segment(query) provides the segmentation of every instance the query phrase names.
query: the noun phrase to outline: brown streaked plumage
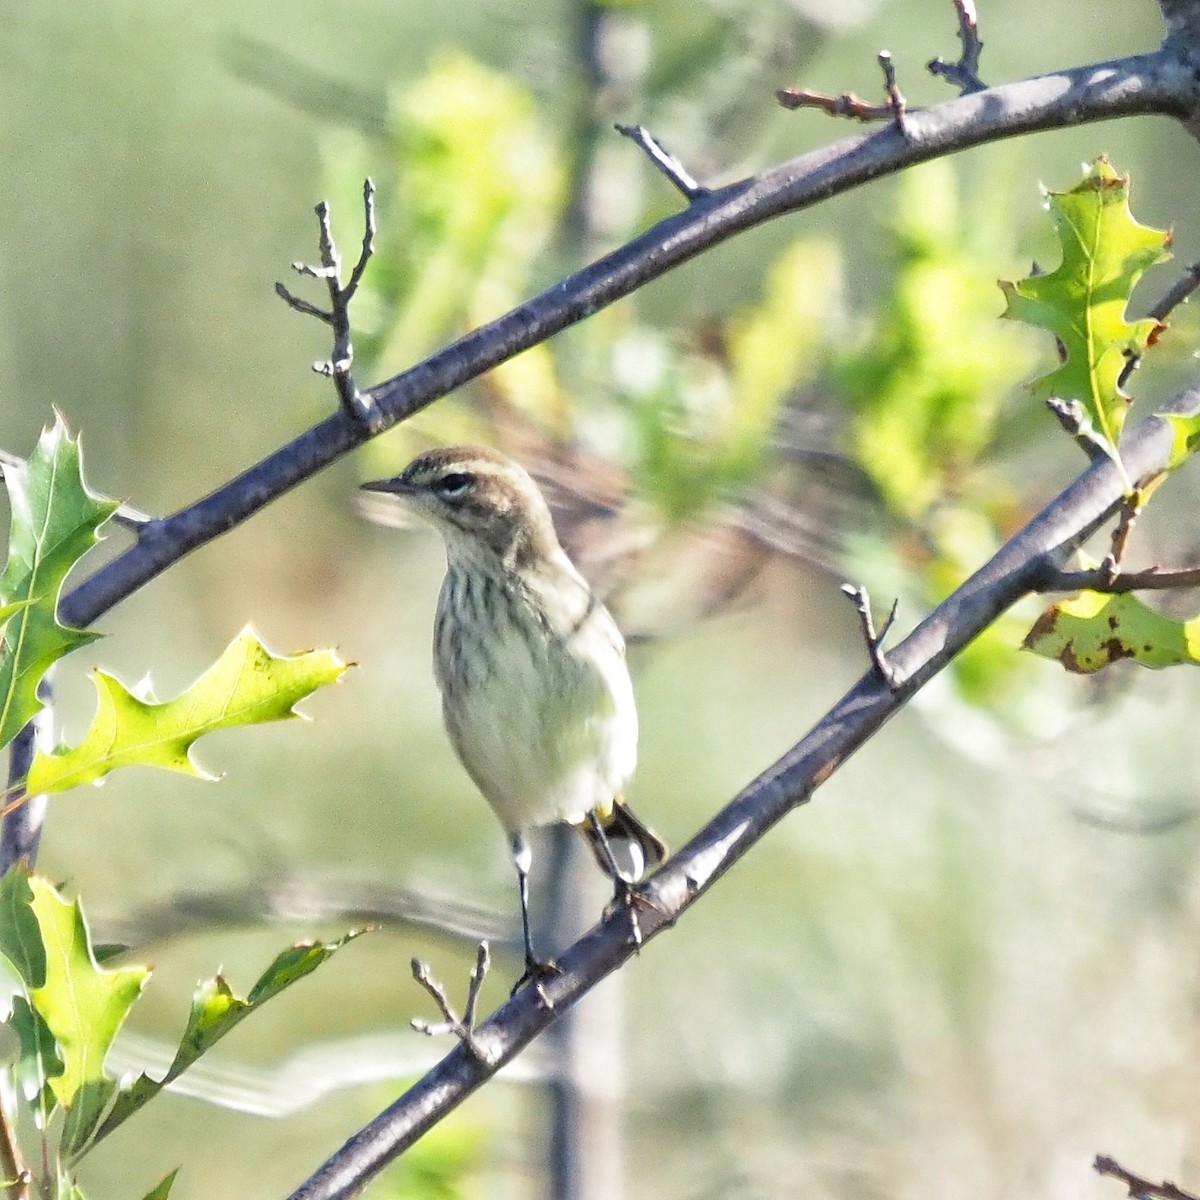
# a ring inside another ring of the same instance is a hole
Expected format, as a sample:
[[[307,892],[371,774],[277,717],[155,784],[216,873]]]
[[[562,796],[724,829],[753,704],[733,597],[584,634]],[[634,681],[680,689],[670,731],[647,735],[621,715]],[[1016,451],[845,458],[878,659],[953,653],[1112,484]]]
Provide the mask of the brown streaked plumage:
[[[529,847],[524,834],[533,827],[562,820],[580,829],[620,894],[666,856],[666,844],[634,816],[620,797],[636,763],[637,715],[621,635],[608,612],[561,549],[543,496],[525,469],[492,449],[459,446],[434,449],[418,457],[397,477],[363,485],[368,490],[394,494],[441,533],[446,547],[447,571],[439,599],[434,632],[434,669],[443,700],[443,717],[456,754],[507,830],[519,880],[527,977],[542,969],[531,946],[528,906]]]

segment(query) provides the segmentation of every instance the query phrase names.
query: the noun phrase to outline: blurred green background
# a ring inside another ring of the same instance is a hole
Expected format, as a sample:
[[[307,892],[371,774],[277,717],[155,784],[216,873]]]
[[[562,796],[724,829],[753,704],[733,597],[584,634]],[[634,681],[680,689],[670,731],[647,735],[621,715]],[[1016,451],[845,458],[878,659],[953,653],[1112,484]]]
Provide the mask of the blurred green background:
[[[354,193],[363,170],[380,184],[381,241],[394,243],[362,315],[360,385],[395,372],[467,321],[493,315],[674,208],[677,197],[606,123],[642,120],[706,183],[724,182],[853,132],[814,113],[783,113],[771,98],[779,85],[878,95],[877,50],[891,49],[911,105],[950,95],[922,64],[958,53],[951,5],[931,0],[850,4],[657,1],[598,10],[616,38],[611,92],[594,111],[572,3],[497,1],[448,8],[390,3],[50,3],[3,6],[2,152],[8,189],[0,276],[3,448],[26,454],[55,406],[83,434],[93,486],[154,513],[178,509],[320,418],[335,401],[307,365],[329,352],[324,331],[273,297],[290,261],[314,257],[313,202],[329,194],[346,253],[359,237]],[[1018,685],[939,681],[629,970],[602,1003],[624,1010],[623,1104],[628,1195],[857,1197],[1117,1194],[1088,1171],[1094,1153],[1112,1153],[1149,1175],[1197,1183],[1197,771],[1187,749],[1198,698],[1191,674],[1125,675],[1101,687],[1061,679],[1051,664],[1022,662]],[[315,721],[210,738],[199,757],[226,777],[218,786],[138,771],[53,803],[39,867],[83,896],[97,929],[133,927],[182,895],[237,892],[264,876],[415,886],[516,918],[504,840],[445,743],[428,658],[442,552],[432,535],[375,529],[355,510],[355,483],[400,467],[417,443],[398,429],[179,565],[103,620],[104,640],[77,653],[58,678],[65,734],[78,737],[91,711],[90,665],[175,693],[199,673],[248,620],[278,652],[335,644],[358,668],[305,706]],[[1055,256],[1037,183],[1064,189],[1099,152],[1133,175],[1135,214],[1174,233],[1179,266],[1200,256],[1194,142],[1165,120],[1057,132],[970,152],[924,185],[890,180],[734,240],[562,338],[530,420],[541,437],[565,423],[597,459],[611,459],[660,531],[674,512],[702,522],[779,479],[755,454],[720,458],[722,493],[689,493],[714,460],[688,465],[687,387],[640,404],[636,378],[615,403],[611,383],[674,353],[679,375],[735,361],[731,317],[763,309],[769,274],[804,239],[802,271],[827,266],[804,290],[803,414],[829,413],[853,430],[855,404],[883,386],[865,371],[904,305],[895,280],[915,260],[969,262],[987,286]],[[901,629],[917,620],[926,592],[902,581],[905,539],[929,531],[929,511],[897,513],[875,481],[821,567],[774,555],[738,599],[695,621],[686,573],[641,562],[625,594],[645,583],[654,635],[630,649],[644,732],[632,802],[675,846],[795,741],[865,668],[855,613],[837,591],[839,569],[872,583],[879,606],[902,590]],[[470,957],[411,935],[384,931],[361,941],[222,1045],[224,1077],[294,1100],[287,1063],[312,1087],[355,1063],[395,1059],[397,1080],[439,1051],[406,1027],[430,1007],[409,976],[409,957],[424,954],[459,992]],[[174,1196],[285,1194],[397,1093],[396,1082],[350,1086],[271,1119],[166,1096],[87,1162],[89,1195],[137,1196],[181,1162]],[[514,104],[500,130],[545,158],[521,165],[509,203],[518,218],[493,276],[418,279],[445,238],[421,242],[433,181],[402,174],[396,129],[438,128],[453,100],[469,118]],[[467,1104],[421,1159],[378,1183],[374,1195],[439,1195],[422,1170],[470,1195],[538,1195],[542,1104],[521,1082],[498,1082]],[[1152,2],[1010,2],[983,8],[984,79],[1004,80],[1152,48],[1161,32]],[[1079,454],[1013,384],[1046,367],[1049,348],[1033,335],[1010,343],[1004,379],[982,367],[970,388],[995,384],[1007,431],[988,443],[986,498],[998,527],[1052,495],[1080,466]],[[194,980],[220,967],[243,989],[287,938],[339,931],[301,918],[280,931],[252,923],[154,941],[145,954],[157,973],[134,1021],[139,1040],[177,1037]],[[1142,533],[1145,557],[1194,558],[1195,483],[1183,477]],[[1137,376],[1139,398],[1168,396],[1194,370],[1184,317],[1176,340]],[[422,425],[430,439],[482,429],[478,395]],[[431,86],[446,61],[470,62],[493,92]],[[950,313],[929,309],[934,342],[960,344]],[[442,324],[395,332],[450,295]],[[1175,276],[1162,268],[1138,292],[1151,303]],[[338,1066],[304,1066],[291,1056],[324,1049]],[[488,998],[503,997],[512,964],[500,963]],[[837,480],[811,503],[820,525]],[[572,224],[564,196],[593,206]],[[702,352],[715,327],[728,353]],[[1003,309],[997,288],[979,321]]]

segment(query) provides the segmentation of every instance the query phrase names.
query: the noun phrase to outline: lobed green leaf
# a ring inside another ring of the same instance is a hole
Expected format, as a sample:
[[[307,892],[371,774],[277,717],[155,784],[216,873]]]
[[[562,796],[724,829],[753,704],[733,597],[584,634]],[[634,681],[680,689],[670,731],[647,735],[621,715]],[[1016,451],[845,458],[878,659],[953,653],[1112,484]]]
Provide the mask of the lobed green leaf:
[[[1055,271],[1001,284],[1007,299],[1006,316],[1049,330],[1058,340],[1063,360],[1058,368],[1030,385],[1037,397],[1079,402],[1109,455],[1119,462],[1118,441],[1131,400],[1118,383],[1129,356],[1142,354],[1160,327],[1154,319],[1127,322],[1125,315],[1131,292],[1145,270],[1169,257],[1170,233],[1145,226],[1134,220],[1129,207],[1129,177],[1118,174],[1105,157],[1099,157],[1078,186],[1066,192],[1046,194],[1063,258]]]
[[[274,656],[248,626],[229,646],[218,661],[181,695],[162,704],[133,695],[118,679],[100,670],[93,674],[99,697],[98,711],[85,738],[74,748],[36,755],[25,784],[30,793],[58,792],[94,781],[123,766],[148,765],[208,779],[217,778],[195,763],[191,748],[202,735],[216,730],[301,716],[294,706],[318,687],[337,681],[348,667],[329,649],[292,656]]]
[[[0,619],[7,621],[0,656],[0,746],[7,744],[41,707],[36,688],[47,670],[60,657],[95,639],[99,634],[67,628],[57,620],[57,603],[64,581],[79,558],[99,540],[99,529],[116,509],[116,503],[96,496],[84,484],[80,443],[72,439],[60,415],[53,426],[43,431],[37,447],[26,464],[5,465],[4,477],[11,508],[9,555],[0,580]]]

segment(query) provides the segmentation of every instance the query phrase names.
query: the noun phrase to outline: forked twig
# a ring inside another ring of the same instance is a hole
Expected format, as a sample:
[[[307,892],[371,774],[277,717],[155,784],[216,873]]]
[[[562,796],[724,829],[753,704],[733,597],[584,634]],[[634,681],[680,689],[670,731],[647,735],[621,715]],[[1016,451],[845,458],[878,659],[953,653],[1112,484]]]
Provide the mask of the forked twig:
[[[1172,1182],[1166,1181],[1156,1183],[1129,1171],[1114,1159],[1106,1156],[1096,1156],[1092,1167],[1100,1175],[1116,1178],[1127,1186],[1130,1198],[1141,1200],[1200,1200],[1194,1193],[1185,1191]]]
[[[470,974],[468,991],[463,1017],[459,1018],[450,1004],[444,988],[432,975],[427,964],[416,958],[412,958],[413,977],[433,999],[443,1017],[443,1022],[433,1023],[414,1017],[410,1023],[415,1030],[431,1037],[452,1034],[458,1038],[478,1061],[486,1065],[492,1063],[492,1054],[475,1035],[479,994],[490,966],[490,954],[488,942],[481,939],[477,949],[476,963]]]
[[[963,49],[957,62],[949,63],[939,56],[927,63],[927,68],[933,75],[942,77],[959,88],[962,95],[984,90],[986,86],[978,74],[980,56],[983,44],[978,35],[978,24],[974,0],[953,0],[958,20],[958,35]]]
[[[900,685],[900,678],[886,658],[881,646],[896,617],[899,599],[894,600],[888,615],[878,633],[875,629],[868,592],[864,586],[846,583],[840,588],[854,603],[859,616],[863,634],[873,666],[883,681],[891,691],[896,692]]]
[[[276,293],[294,310],[331,326],[334,334],[331,360],[315,362],[312,366],[313,371],[333,380],[343,409],[371,432],[377,432],[382,426],[382,417],[368,395],[361,393],[355,385],[352,372],[353,358],[349,305],[358,288],[374,250],[376,227],[373,181],[368,177],[363,185],[364,231],[359,257],[345,285],[340,282],[341,260],[332,235],[329,204],[323,200],[315,208],[319,224],[319,267],[297,261],[291,265],[297,273],[325,281],[330,297],[330,310],[324,310],[295,295],[280,281],[275,284]]]

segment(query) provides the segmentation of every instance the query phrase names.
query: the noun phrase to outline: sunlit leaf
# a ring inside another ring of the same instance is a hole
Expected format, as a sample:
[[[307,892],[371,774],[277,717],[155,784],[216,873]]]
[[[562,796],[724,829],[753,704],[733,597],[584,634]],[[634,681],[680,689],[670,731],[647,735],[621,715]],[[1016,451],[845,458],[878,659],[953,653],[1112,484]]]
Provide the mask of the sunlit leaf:
[[[64,1071],[49,1081],[60,1104],[69,1106],[81,1085],[104,1079],[103,1061],[118,1030],[150,975],[142,966],[111,970],[99,967],[92,953],[89,933],[79,902],[67,902],[45,881],[35,876],[29,880],[33,893],[32,905],[46,949],[46,984],[29,992],[30,1002],[47,1023],[61,1053]]]
[[[1200,660],[1200,617],[1182,622],[1153,610],[1132,593],[1110,594],[1086,591],[1049,607],[1026,636],[1024,646],[1042,656],[1057,660],[1071,673],[1091,674],[1124,659],[1131,659],[1151,669]]]
[[[76,747],[52,753],[37,752],[25,785],[31,794],[60,791],[93,781],[122,766],[148,765],[209,779],[216,778],[197,764],[190,753],[197,738],[215,730],[300,716],[294,706],[318,687],[338,680],[347,667],[331,650],[317,650],[294,656],[274,656],[248,626],[230,645],[218,661],[178,698],[160,703],[134,696],[118,679],[99,670],[93,676],[99,696],[98,711],[84,740]]]
[[[5,745],[42,706],[35,692],[45,672],[57,659],[100,635],[61,626],[56,615],[58,599],[67,574],[83,554],[98,541],[98,530],[118,506],[91,493],[83,480],[80,444],[71,438],[61,416],[53,426],[45,430],[27,464],[6,464],[3,472],[11,509],[9,554],[0,582],[0,615],[7,619],[0,655],[0,745]]]
[[[1058,340],[1063,360],[1057,369],[1033,382],[1034,395],[1078,402],[1110,455],[1115,459],[1121,431],[1131,400],[1117,384],[1130,355],[1141,355],[1160,325],[1153,319],[1128,322],[1125,317],[1129,296],[1145,269],[1167,258],[1171,234],[1139,224],[1129,209],[1129,177],[1117,174],[1105,157],[1098,158],[1079,185],[1067,192],[1049,192],[1047,198],[1062,252],[1062,263],[1052,272],[1001,285],[1008,300],[1005,315],[1051,331]]]
[[[1169,424],[1172,432],[1172,443],[1166,466],[1166,470],[1172,470],[1188,459],[1196,450],[1200,442],[1200,414],[1187,415],[1171,413],[1165,413],[1158,416]]]
[[[175,1168],[167,1175],[145,1196],[143,1200],[168,1200],[171,1189],[178,1174],[179,1168]]]
[[[154,1080],[144,1073],[121,1089],[109,1114],[96,1136],[96,1140],[108,1135],[186,1069],[244,1019],[293,984],[312,972],[343,946],[365,931],[358,929],[330,943],[305,942],[297,944],[278,955],[252,988],[247,999],[236,995],[222,976],[218,976],[201,984],[194,997],[187,1025],[174,1060],[162,1079]]]

